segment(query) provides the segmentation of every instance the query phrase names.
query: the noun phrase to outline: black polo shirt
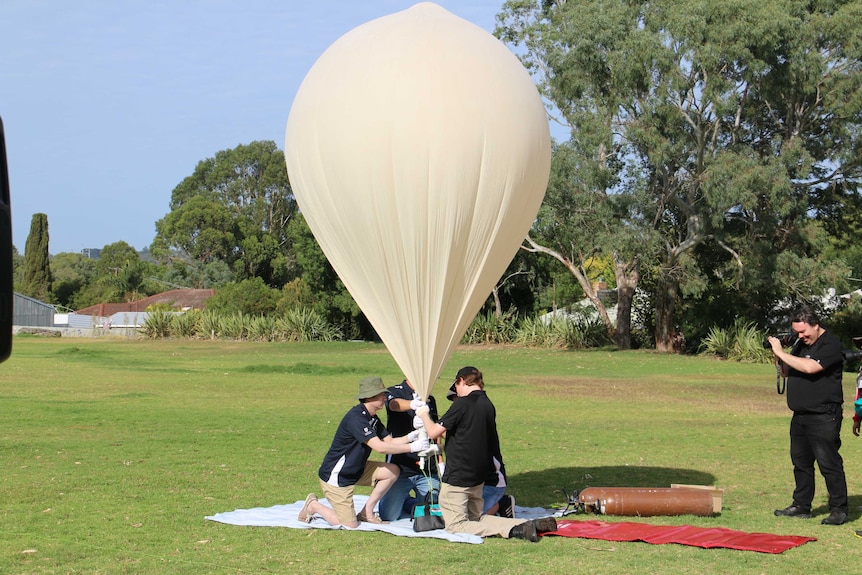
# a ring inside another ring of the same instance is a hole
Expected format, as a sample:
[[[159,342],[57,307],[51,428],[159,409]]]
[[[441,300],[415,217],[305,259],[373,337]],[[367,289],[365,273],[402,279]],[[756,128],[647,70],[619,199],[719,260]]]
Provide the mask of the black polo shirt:
[[[413,399],[415,394],[412,388],[405,381],[400,384],[391,387],[386,390],[386,405],[387,419],[386,428],[393,437],[401,437],[414,431],[413,422],[415,411],[409,410],[402,412],[390,410],[390,402],[395,399],[403,399],[409,402]],[[423,471],[418,467],[419,455],[415,453],[406,453],[404,454],[388,454],[385,460],[399,466],[402,476],[411,476],[420,475]],[[434,422],[438,421],[436,402],[433,396],[429,396],[427,403],[430,417]],[[427,457],[425,473],[436,473],[436,457]]]
[[[496,410],[483,390],[475,390],[465,397],[460,398],[455,401],[445,415],[441,417],[440,424],[446,428],[446,441],[445,445],[446,465],[442,481],[451,485],[462,487],[471,487],[483,484],[492,467],[492,455],[500,452],[496,423]]]
[[[801,340],[791,351],[792,355],[812,359],[821,364],[823,370],[814,374],[807,374],[791,368],[788,374],[786,400],[789,408],[796,413],[804,414],[823,413],[834,413],[836,408],[843,403],[842,374],[843,367],[842,344],[840,340],[827,330],[810,346],[801,345]]]

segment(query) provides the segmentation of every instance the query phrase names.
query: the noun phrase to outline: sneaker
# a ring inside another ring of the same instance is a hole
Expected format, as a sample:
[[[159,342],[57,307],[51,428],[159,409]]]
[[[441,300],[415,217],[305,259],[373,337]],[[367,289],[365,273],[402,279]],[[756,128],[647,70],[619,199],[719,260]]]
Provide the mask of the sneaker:
[[[306,496],[305,502],[298,515],[298,521],[305,523],[310,523],[312,518],[314,514],[309,511],[309,507],[312,502],[316,502],[318,498],[314,493],[311,493]]]
[[[557,523],[554,517],[549,516],[541,518],[532,520],[533,525],[538,533],[545,533],[555,531],[557,530]]]
[[[527,540],[533,542],[537,542],[539,538],[533,521],[528,520],[513,527],[509,533],[509,538],[515,538]]]
[[[513,518],[515,517],[515,497],[508,495],[503,495],[500,500],[497,515],[502,517]]]
[[[856,530],[854,533],[856,537],[861,538],[862,538],[862,530]]]
[[[357,521],[361,522],[365,522],[375,524],[388,524],[391,522],[382,520],[377,513],[367,516],[364,509],[357,515]]]
[[[841,525],[846,523],[848,517],[846,513],[842,511],[834,510],[825,518],[821,522],[821,524],[826,525]]]
[[[786,508],[774,511],[774,515],[778,516],[795,517],[801,519],[807,519],[812,517],[810,511],[798,506],[792,505]]]

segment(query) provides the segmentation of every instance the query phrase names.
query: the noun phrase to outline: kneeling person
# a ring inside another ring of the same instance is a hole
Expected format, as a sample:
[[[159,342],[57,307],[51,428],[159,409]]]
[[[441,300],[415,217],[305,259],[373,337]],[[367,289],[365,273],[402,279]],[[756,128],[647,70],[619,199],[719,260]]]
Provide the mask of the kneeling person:
[[[370,377],[361,380],[356,398],[360,403],[347,412],[340,423],[331,445],[318,472],[320,487],[332,508],[320,502],[314,493],[309,494],[298,516],[299,521],[310,522],[313,515],[319,514],[332,526],[342,525],[351,528],[358,527],[360,521],[375,523],[386,523],[372,512],[380,499],[398,478],[399,470],[396,465],[368,460],[372,450],[385,454],[409,453],[423,451],[429,447],[428,439],[418,439],[419,433],[415,432],[396,438],[388,433],[376,413],[384,407],[386,389],[380,377]],[[372,491],[362,511],[356,515],[353,499],[355,485],[372,486]]]
[[[458,398],[437,424],[430,420],[428,406],[417,407],[416,412],[422,419],[429,438],[434,439],[446,434],[445,450],[446,464],[443,476],[439,502],[446,528],[450,532],[464,532],[482,536],[497,536],[537,541],[540,533],[557,530],[556,520],[551,516],[534,520],[518,519],[482,514],[483,506],[482,494],[484,482],[493,466],[493,455],[500,452],[495,408],[485,393],[482,374],[476,367],[468,366],[459,370],[453,383]]]

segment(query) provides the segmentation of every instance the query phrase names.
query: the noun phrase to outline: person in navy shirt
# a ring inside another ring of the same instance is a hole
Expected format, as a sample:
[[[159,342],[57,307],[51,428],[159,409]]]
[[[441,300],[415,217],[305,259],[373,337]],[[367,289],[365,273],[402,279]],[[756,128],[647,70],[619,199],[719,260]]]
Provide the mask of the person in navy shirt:
[[[320,503],[315,493],[309,493],[297,518],[303,522],[310,522],[317,513],[332,526],[342,525],[351,528],[358,527],[361,521],[372,523],[386,523],[373,513],[376,504],[399,477],[398,465],[368,460],[372,450],[385,454],[394,454],[424,451],[430,446],[427,438],[420,438],[418,430],[400,437],[393,437],[385,428],[376,413],[384,407],[386,389],[380,377],[368,377],[359,382],[359,392],[356,397],[360,403],[348,411],[339,424],[331,445],[318,471],[320,486],[330,506]],[[352,500],[355,485],[372,486],[372,491],[363,509],[357,514]]]
[[[382,520],[393,520],[409,517],[413,506],[424,501],[429,492],[439,493],[440,485],[436,455],[432,454],[422,457],[415,453],[387,455],[386,461],[398,465],[400,474],[393,486],[382,498],[379,505],[379,514]],[[387,388],[386,395],[387,430],[394,435],[404,435],[414,430],[414,420],[415,412],[411,407],[411,403],[419,399],[418,395],[412,383],[405,379],[402,383]],[[436,402],[433,396],[429,396],[427,402],[433,422],[438,420]],[[411,497],[411,491],[415,492],[415,497]],[[436,496],[432,495],[432,499],[436,502]]]

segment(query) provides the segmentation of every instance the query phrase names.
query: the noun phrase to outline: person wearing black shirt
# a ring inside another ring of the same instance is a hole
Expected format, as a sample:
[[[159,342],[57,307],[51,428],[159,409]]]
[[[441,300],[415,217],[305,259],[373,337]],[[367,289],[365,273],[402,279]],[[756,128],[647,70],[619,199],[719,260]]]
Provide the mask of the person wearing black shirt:
[[[799,335],[790,352],[784,351],[780,339],[773,337],[768,338],[773,353],[787,381],[786,393],[787,405],[793,412],[790,427],[790,452],[795,481],[792,505],[775,511],[775,515],[810,519],[815,487],[815,460],[824,478],[829,496],[830,515],[821,521],[826,525],[841,525],[847,521],[848,495],[843,460],[840,454],[843,394],[841,381],[843,365],[842,344],[840,340],[821,326],[819,317],[810,309],[802,308],[791,315],[791,328]]]
[[[392,521],[408,517],[415,504],[422,503],[430,491],[439,494],[440,480],[436,463],[438,458],[433,454],[421,458],[418,453],[388,454],[385,461],[399,466],[400,472],[398,479],[379,502],[379,515],[382,520]],[[406,435],[414,431],[413,423],[415,412],[410,406],[412,401],[419,398],[411,381],[405,380],[399,384],[386,389],[386,410],[387,416],[386,429],[394,436]],[[427,402],[433,422],[438,420],[436,402],[433,396],[429,396]],[[432,495],[435,503],[438,496]],[[415,497],[411,497],[411,491],[415,492]],[[424,467],[420,467],[420,461],[424,463]]]
[[[485,393],[482,374],[476,367],[468,366],[459,370],[453,384],[459,398],[440,419],[439,423],[434,423],[430,418],[428,405],[418,406],[415,411],[422,419],[429,438],[434,439],[446,434],[445,451],[446,462],[441,480],[440,505],[446,530],[453,533],[462,532],[482,536],[500,536],[504,538],[518,538],[536,542],[540,533],[557,530],[556,520],[551,516],[533,520],[509,518],[482,514],[483,506],[482,492],[484,483],[493,464],[492,456],[500,451],[495,408]]]

